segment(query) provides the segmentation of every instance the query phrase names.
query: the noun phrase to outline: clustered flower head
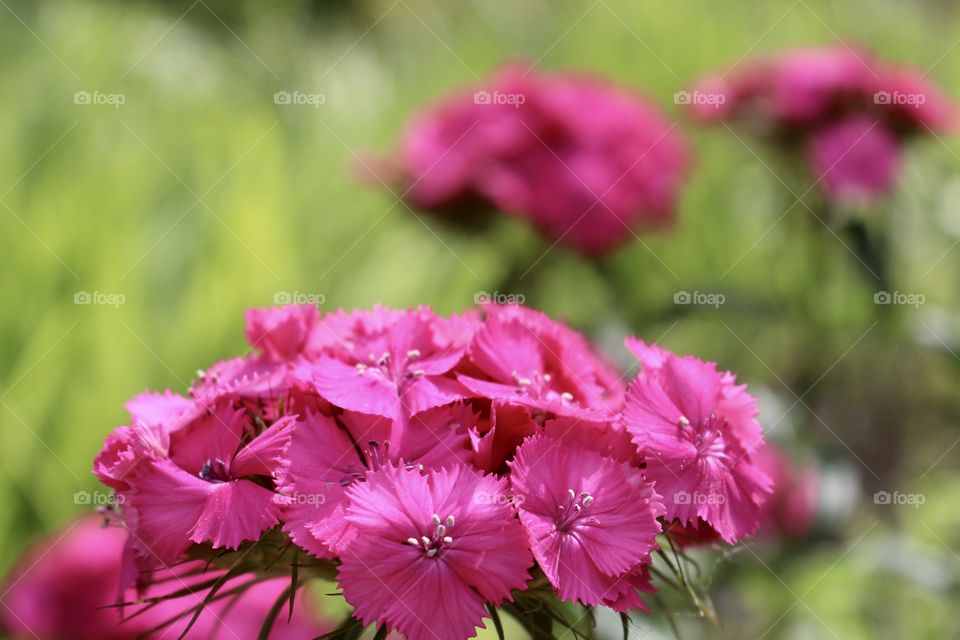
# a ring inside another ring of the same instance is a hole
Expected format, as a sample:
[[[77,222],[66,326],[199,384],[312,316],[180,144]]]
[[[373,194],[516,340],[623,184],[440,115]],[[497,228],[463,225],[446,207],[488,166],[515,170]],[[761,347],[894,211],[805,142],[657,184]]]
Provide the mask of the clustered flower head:
[[[128,530],[125,576],[142,589],[150,585],[152,572],[209,553],[214,555],[280,537],[313,563],[330,569],[358,621],[397,631],[411,640],[472,637],[491,607],[514,603],[535,580],[564,600],[628,611],[646,608],[641,594],[657,589],[648,569],[663,529],[733,543],[752,533],[772,484],[755,459],[763,443],[755,401],[731,374],[691,356],[680,356],[633,338],[627,342],[643,369],[627,387],[581,334],[541,313],[519,306],[486,306],[463,315],[441,316],[429,309],[339,311],[321,316],[313,306],[249,310],[246,334],[255,353],[215,364],[202,373],[186,397],[168,392],[140,394],[129,403],[130,423],[113,431],[94,463],[94,472],[118,493],[116,517]]]
[[[691,93],[689,102],[696,117],[707,122],[736,121],[752,129],[755,134],[786,148],[803,159],[822,193],[831,200],[845,203],[868,202],[888,194],[895,184],[901,163],[904,141],[912,137],[954,130],[958,122],[955,108],[921,72],[889,63],[850,47],[838,45],[830,47],[797,49],[763,59],[721,76],[706,76]]]
[[[400,178],[400,189],[412,205],[437,211],[462,219],[467,209],[492,208],[527,220],[552,241],[558,241],[591,256],[606,253],[634,237],[634,228],[663,226],[671,221],[690,158],[686,141],[656,106],[632,92],[583,73],[546,74],[514,64],[469,91],[459,92],[420,113],[407,129],[394,159]]]

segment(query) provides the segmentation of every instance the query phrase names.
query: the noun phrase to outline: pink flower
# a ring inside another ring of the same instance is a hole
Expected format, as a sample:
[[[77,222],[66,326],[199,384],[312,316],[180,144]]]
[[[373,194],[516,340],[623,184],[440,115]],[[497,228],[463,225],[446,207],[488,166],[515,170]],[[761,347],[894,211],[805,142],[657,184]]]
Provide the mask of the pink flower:
[[[760,533],[772,536],[799,537],[807,535],[813,527],[817,512],[820,479],[815,465],[802,465],[791,459],[785,450],[773,444],[769,444],[758,451],[757,462],[774,481],[774,491],[772,496],[763,508]]]
[[[465,397],[466,391],[454,378],[451,372],[462,358],[473,327],[468,323],[463,329],[465,334],[461,340],[451,338],[447,322],[426,308],[400,312],[376,311],[372,314],[365,312],[357,312],[348,317],[336,316],[322,322],[318,335],[326,334],[332,337],[326,344],[327,355],[321,355],[314,362],[300,364],[293,376],[332,404],[352,411],[390,418],[396,430],[390,439],[394,446],[401,446],[406,418],[428,409],[447,404]]]
[[[813,176],[829,200],[846,204],[875,200],[889,193],[897,178],[904,141],[913,136],[955,130],[958,121],[956,106],[918,71],[890,64],[867,53],[843,46],[820,48],[802,48],[760,60],[723,78],[706,77],[690,96],[694,115],[706,122],[738,120],[791,155],[806,156]]]
[[[760,507],[772,491],[772,482],[752,458],[764,441],[755,417],[755,402],[742,387],[736,386],[732,374],[718,372],[714,363],[707,363],[690,356],[680,357],[655,346],[648,347],[641,341],[633,339],[627,343],[645,366],[629,387],[624,415],[626,425],[646,462],[646,474],[665,499],[667,520],[677,519],[682,524],[696,525],[698,518],[706,522],[727,542],[733,543],[756,530]]]
[[[284,529],[299,546],[319,558],[332,558],[353,539],[354,532],[345,520],[346,492],[351,485],[365,480],[369,472],[389,462],[409,461],[413,463],[440,466],[455,461],[468,462],[473,457],[467,432],[478,420],[469,407],[460,403],[429,410],[415,416],[408,422],[406,444],[400,449],[390,444],[391,420],[379,417],[348,413],[336,419],[307,411],[304,420],[296,423],[278,475],[278,504],[283,505]]]
[[[257,540],[261,533],[279,523],[279,506],[274,504],[274,493],[263,483],[272,479],[280,464],[280,456],[289,439],[294,417],[283,418],[264,430],[257,426],[245,411],[233,409],[229,404],[221,404],[204,417],[169,435],[168,456],[154,455],[144,457],[126,479],[131,488],[125,495],[127,508],[130,512],[131,532],[141,554],[168,563],[177,561],[190,544],[209,542],[216,548],[236,548],[244,540]]]
[[[889,193],[895,185],[901,162],[901,147],[895,136],[868,116],[864,115],[841,120],[817,132],[810,140],[809,163],[823,190],[835,201],[851,203],[872,201]]]
[[[541,313],[514,306],[487,306],[488,318],[475,334],[468,350],[472,370],[457,377],[474,394],[502,402],[524,406],[531,410],[536,418],[547,414],[588,418],[602,418],[618,410],[622,404],[624,391],[616,374],[594,353],[581,335]]]
[[[190,399],[167,390],[162,393],[146,392],[141,393],[134,397],[126,403],[125,407],[130,414],[132,424],[141,423],[150,426],[169,425],[193,406]]]
[[[546,74],[511,66],[475,89],[457,94],[419,114],[406,132],[397,159],[413,205],[434,209],[451,209],[477,202],[526,219],[552,240],[561,241],[586,255],[604,254],[633,237],[632,227],[661,225],[670,221],[689,161],[688,145],[657,107],[634,93],[585,74]]]
[[[286,361],[294,359],[306,350],[311,333],[318,321],[319,315],[317,308],[311,305],[288,305],[288,306],[259,309],[249,309],[246,313],[247,324],[245,333],[251,347],[259,350],[265,359],[273,361]]]
[[[13,638],[69,638],[73,640],[133,640],[137,638],[176,638],[185,627],[190,616],[182,616],[203,601],[208,591],[197,585],[223,574],[215,569],[196,574],[205,564],[201,561],[182,564],[171,570],[165,569],[155,573],[153,586],[143,594],[120,592],[121,562],[126,534],[121,528],[105,528],[98,517],[86,517],[71,524],[63,531],[36,543],[21,557],[0,592],[4,593],[0,610],[0,627]],[[290,582],[280,578],[263,581],[226,599],[211,602],[192,627],[189,637],[256,637],[269,610]],[[292,620],[287,624],[285,615],[278,619],[270,636],[274,639],[303,640],[317,636],[326,625],[309,613],[305,604],[307,598],[299,597]],[[133,605],[122,608],[109,606],[138,597],[161,597],[181,590],[196,585],[196,591],[182,597],[166,599],[151,607]],[[225,593],[248,582],[250,575],[243,575],[228,581],[220,592]],[[170,624],[155,631],[151,630],[172,620]]]
[[[520,447],[510,467],[510,481],[515,491],[521,521],[526,529],[531,548],[540,566],[563,600],[577,600],[584,605],[611,604],[636,588],[632,581],[642,565],[650,563],[650,552],[657,548],[655,539],[661,528],[656,518],[664,514],[664,507],[651,485],[646,482],[640,469],[603,456],[585,447],[565,443],[540,435],[529,439]]]
[[[133,427],[123,426],[119,427],[109,434],[101,451],[94,460],[94,472],[103,483],[118,491],[125,491],[130,489],[129,482],[141,463],[147,460],[167,457],[169,447],[169,433],[163,425],[151,426],[141,423]]]
[[[348,602],[355,607],[354,615],[366,624],[376,621],[403,634],[410,640],[470,638],[486,616],[485,601],[498,605],[511,597],[511,590],[525,588],[532,562],[522,529],[511,506],[503,498],[508,495],[506,482],[461,465],[425,472],[388,465],[368,474],[366,482],[355,484],[348,489],[347,520],[356,528],[356,538],[341,555],[338,581]]]

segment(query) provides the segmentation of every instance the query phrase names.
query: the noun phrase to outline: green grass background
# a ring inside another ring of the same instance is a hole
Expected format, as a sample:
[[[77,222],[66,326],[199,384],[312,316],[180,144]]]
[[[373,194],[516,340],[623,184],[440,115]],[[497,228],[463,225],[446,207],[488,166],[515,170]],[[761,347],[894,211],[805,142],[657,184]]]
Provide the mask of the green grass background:
[[[956,344],[959,252],[946,253],[960,235],[960,147],[955,139],[927,139],[912,147],[899,191],[874,222],[893,237],[894,285],[927,296],[923,310],[881,318],[848,250],[797,208],[770,229],[792,202],[761,159],[723,128],[702,131],[682,118],[671,97],[701,73],[791,45],[855,41],[885,57],[920,67],[949,94],[960,98],[960,11],[950,3],[867,0],[597,2],[388,0],[308,6],[298,3],[2,2],[0,13],[0,469],[0,567],[9,567],[27,542],[82,513],[73,492],[98,488],[89,465],[108,431],[126,420],[123,402],[144,388],[184,391],[197,368],[244,350],[242,310],[270,304],[279,291],[324,295],[324,309],[428,303],[444,313],[466,308],[479,291],[495,291],[515,265],[530,265],[546,249],[521,223],[500,220],[486,235],[454,231],[425,216],[414,217],[385,190],[358,180],[358,165],[389,149],[417,106],[519,57],[545,68],[590,70],[645,93],[681,122],[698,155],[676,228],[636,241],[598,269],[557,247],[516,285],[532,305],[566,318],[613,349],[627,331],[721,362],[786,408],[814,382],[816,391],[785,420],[787,438],[852,472],[847,483],[866,487],[857,506],[821,543],[775,560],[740,549],[717,597],[729,626],[712,632],[687,613],[678,617],[688,637],[879,638],[957,638],[960,520],[955,509],[958,484]],[[728,304],[673,317],[672,296],[678,290],[724,292]],[[875,509],[868,494],[878,488],[925,491],[923,509]],[[278,90],[324,93],[321,107],[274,105]],[[124,94],[122,107],[73,104],[76,91]],[[73,304],[76,291],[123,294],[119,307]],[[638,637],[655,637],[663,628],[645,621]]]

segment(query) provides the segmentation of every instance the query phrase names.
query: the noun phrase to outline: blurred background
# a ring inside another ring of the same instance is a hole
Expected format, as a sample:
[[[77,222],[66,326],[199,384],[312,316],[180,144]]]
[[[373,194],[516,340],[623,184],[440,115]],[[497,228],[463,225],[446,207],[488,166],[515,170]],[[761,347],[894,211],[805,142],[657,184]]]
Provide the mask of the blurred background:
[[[951,97],[960,98],[960,8],[949,2],[684,0],[668,3],[603,0],[569,2],[476,0],[458,3],[425,0],[85,2],[0,0],[0,133],[0,571],[9,569],[30,540],[53,532],[103,498],[89,465],[107,433],[127,419],[122,403],[145,388],[185,391],[197,368],[244,350],[242,310],[294,300],[319,302],[322,308],[429,304],[444,313],[464,310],[483,292],[510,293],[592,335],[614,359],[624,359],[622,337],[630,333],[732,369],[758,395],[767,436],[818,474],[816,519],[802,535],[746,541],[727,553],[702,555],[723,629],[713,629],[681,600],[674,618],[684,638],[957,638],[960,593],[960,302],[960,143],[932,135],[911,146],[897,191],[870,219],[890,237],[890,288],[916,303],[876,305],[877,284],[863,275],[848,240],[808,217],[749,139],[692,124],[673,99],[702,73],[730,68],[750,57],[794,46],[850,42],[923,71]],[[692,138],[696,159],[674,228],[647,234],[596,264],[543,240],[519,221],[503,218],[483,233],[452,229],[429,216],[415,215],[360,169],[393,148],[405,123],[421,104],[481,79],[515,57],[542,68],[590,71],[650,96]],[[637,617],[635,637],[673,637],[663,617]],[[314,96],[300,104],[277,104],[277,91]]]

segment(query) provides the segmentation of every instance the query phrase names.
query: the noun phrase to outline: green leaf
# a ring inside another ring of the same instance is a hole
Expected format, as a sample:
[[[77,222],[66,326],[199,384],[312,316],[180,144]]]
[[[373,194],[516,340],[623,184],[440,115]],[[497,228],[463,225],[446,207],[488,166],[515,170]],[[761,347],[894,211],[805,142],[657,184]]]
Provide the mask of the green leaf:
[[[493,604],[487,602],[486,609],[490,612],[493,623],[498,636],[499,640],[505,640],[504,629],[497,610]]]
[[[200,615],[210,602],[212,602],[218,591],[231,579],[240,575],[244,571],[232,569],[223,574],[211,587],[204,599],[196,609],[190,620],[177,640],[183,640],[196,622]]]
[[[298,551],[295,550],[293,560],[291,564],[291,586],[289,600],[288,623],[291,622],[294,611],[295,598],[297,589],[299,568],[297,563]]]
[[[349,615],[336,629],[315,638],[312,640],[358,640],[364,629],[364,625],[358,620]]]
[[[292,594],[296,589],[295,583],[286,588],[275,601],[268,613],[258,635],[258,640],[269,640],[269,635],[284,604],[288,599],[292,599]]]

